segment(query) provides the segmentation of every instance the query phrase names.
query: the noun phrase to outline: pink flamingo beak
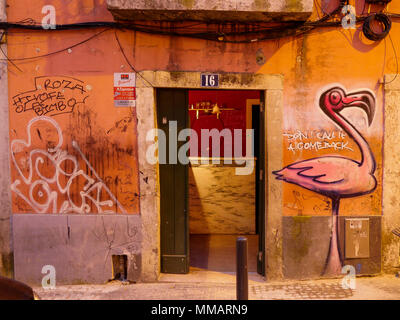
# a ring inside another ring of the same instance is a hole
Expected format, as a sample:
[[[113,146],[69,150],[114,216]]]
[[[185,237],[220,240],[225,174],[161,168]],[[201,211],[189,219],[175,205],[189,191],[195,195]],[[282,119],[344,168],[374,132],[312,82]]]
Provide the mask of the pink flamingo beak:
[[[360,91],[353,93],[349,94],[342,98],[343,108],[350,107],[358,107],[362,109],[366,112],[368,119],[368,124],[371,125],[375,112],[375,98],[371,92],[367,91]]]

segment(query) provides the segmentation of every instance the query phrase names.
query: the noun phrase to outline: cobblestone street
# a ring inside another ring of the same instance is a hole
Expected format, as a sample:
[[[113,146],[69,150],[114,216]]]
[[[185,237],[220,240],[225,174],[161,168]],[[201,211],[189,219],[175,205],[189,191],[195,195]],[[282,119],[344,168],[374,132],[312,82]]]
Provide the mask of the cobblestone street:
[[[161,275],[159,283],[147,283],[125,284],[115,281],[102,285],[80,285],[58,286],[54,289],[44,289],[40,287],[33,287],[42,300],[232,300],[236,299],[235,275],[231,274],[225,274],[214,272],[196,271],[186,275]],[[400,278],[393,275],[384,275],[373,277],[361,277],[356,279],[356,286],[355,290],[343,288],[341,279],[302,281],[266,282],[256,274],[249,274],[249,300],[307,300],[320,299],[381,300],[400,300]]]

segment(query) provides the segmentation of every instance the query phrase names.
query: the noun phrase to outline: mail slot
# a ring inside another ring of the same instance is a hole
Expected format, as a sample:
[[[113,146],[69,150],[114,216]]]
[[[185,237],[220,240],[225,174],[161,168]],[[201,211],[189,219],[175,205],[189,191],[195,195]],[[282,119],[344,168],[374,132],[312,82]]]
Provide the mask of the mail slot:
[[[351,219],[345,219],[345,258],[370,258],[369,237],[369,218],[353,218]]]

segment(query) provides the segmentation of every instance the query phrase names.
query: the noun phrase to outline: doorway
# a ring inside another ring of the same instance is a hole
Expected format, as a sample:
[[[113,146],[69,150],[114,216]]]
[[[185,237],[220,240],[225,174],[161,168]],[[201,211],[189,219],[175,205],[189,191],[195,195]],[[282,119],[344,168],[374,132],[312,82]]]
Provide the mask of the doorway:
[[[170,150],[182,129],[189,128],[197,135],[197,144],[193,143],[193,132],[190,139],[176,142],[177,151],[186,144],[190,148],[183,164],[178,158],[176,163],[159,163],[160,201],[161,265],[161,273],[188,273],[191,268],[222,272],[235,272],[236,264],[236,237],[245,235],[248,239],[248,260],[249,272],[257,272],[264,275],[265,229],[265,131],[263,103],[264,99],[263,91],[249,90],[201,90],[179,89],[157,89],[157,127],[166,133],[166,160],[175,159]],[[215,148],[214,136],[202,136],[202,130],[218,132],[219,145]],[[254,130],[254,145],[249,149],[249,142],[246,137],[247,130]],[[237,169],[243,169],[252,162],[254,167],[249,174],[237,174]],[[176,122],[176,132],[171,129],[171,120]],[[235,130],[241,130],[242,136],[235,136]]]

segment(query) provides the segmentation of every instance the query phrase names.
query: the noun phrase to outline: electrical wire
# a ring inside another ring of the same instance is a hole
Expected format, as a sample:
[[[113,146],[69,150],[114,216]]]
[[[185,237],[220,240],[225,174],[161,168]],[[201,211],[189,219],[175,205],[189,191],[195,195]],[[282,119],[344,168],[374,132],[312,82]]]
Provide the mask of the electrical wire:
[[[390,81],[385,83],[387,84],[390,84],[391,83],[397,78],[399,70],[399,66],[398,61],[397,54],[394,44],[390,35],[389,33],[389,38],[392,45],[393,51],[395,56],[396,66],[396,73],[395,77]]]
[[[102,27],[124,29],[143,32],[145,33],[166,35],[175,36],[180,36],[198,38],[203,38],[206,40],[211,40],[218,41],[217,36],[220,35],[216,32],[213,33],[209,32],[197,32],[189,27],[180,27],[187,32],[179,32],[178,26],[174,28],[174,32],[165,28],[157,28],[157,26],[150,26],[134,24],[111,22],[91,22],[89,23],[83,23],[63,25],[57,25],[55,30],[71,30]],[[41,25],[30,25],[11,23],[0,23],[0,29],[14,29],[43,30]],[[258,32],[271,31],[279,32],[285,29],[295,29],[300,24],[298,23],[293,23],[288,26],[273,28],[269,27],[252,31],[238,32],[236,34],[245,35]],[[47,30],[51,32],[53,30]]]
[[[364,3],[361,15],[363,15],[366,8],[366,4],[367,2],[368,1],[364,0]]]
[[[41,55],[21,58],[9,58],[0,46],[0,49],[5,58],[0,60],[7,60],[20,71],[23,71],[13,62],[43,58],[69,50],[87,42],[112,29],[126,30],[130,30],[152,34],[185,37],[228,43],[250,43],[268,40],[278,39],[291,36],[296,37],[302,35],[311,31],[318,27],[332,27],[341,25],[341,21],[329,21],[335,14],[339,13],[344,6],[350,2],[347,0],[341,0],[337,8],[327,13],[319,6],[322,13],[326,13],[321,18],[318,13],[318,20],[305,22],[291,21],[282,22],[277,26],[264,26],[259,23],[241,23],[238,28],[245,27],[245,31],[221,31],[218,24],[218,30],[205,32],[193,27],[204,26],[202,22],[185,25],[171,26],[169,28],[163,27],[161,21],[160,26],[152,24],[126,23],[116,22],[86,22],[70,24],[56,25],[56,29],[45,30],[49,32],[54,32],[54,30],[70,30],[87,29],[104,27],[107,28],[98,32],[86,39],[65,48]],[[400,18],[400,14],[388,12],[384,14],[380,13],[364,16],[365,4],[361,16],[356,17],[356,23],[363,23],[363,30],[366,37],[371,40],[376,41],[383,39],[388,34],[396,60],[396,76],[389,83],[393,82],[398,77],[399,67],[395,46],[389,33],[391,26],[391,22],[389,18],[396,19]],[[34,30],[35,31],[44,30],[41,24],[30,18],[25,19],[14,23],[6,22],[0,22],[0,29],[6,30],[1,35],[0,41],[8,31],[10,29]],[[121,52],[131,69],[135,72],[146,82],[152,87],[154,86],[138,72],[128,59],[115,30],[115,37]],[[379,34],[374,33],[369,25],[374,18],[376,19],[378,15],[385,28],[383,32]],[[254,36],[250,39],[245,39],[239,40],[226,38],[240,36]],[[239,26],[231,22],[231,29],[235,29]],[[314,0],[315,3],[319,2]]]
[[[21,72],[23,71],[11,60],[10,60],[8,56],[4,51],[1,45],[1,41],[2,41],[4,36],[6,35],[6,31],[5,31],[1,34],[0,41],[0,50],[8,62],[9,62],[14,66]]]
[[[391,27],[392,23],[390,19],[387,15],[380,13],[376,13],[378,14],[373,14],[367,17],[365,20],[363,24],[363,32],[366,37],[370,40],[374,41],[378,41],[381,40],[387,36],[391,29]],[[375,21],[379,22],[383,24],[384,28],[380,33],[373,31],[371,25],[374,21]]]
[[[120,50],[126,61],[133,71],[137,74],[144,80],[152,87],[154,88],[154,86],[145,78],[138,72],[130,62],[126,55],[122,46],[120,42],[116,31],[115,34],[115,38],[119,46]]]
[[[315,21],[307,22],[290,21],[282,23],[276,27],[263,27],[259,24],[240,24],[246,26],[246,30],[233,32],[223,32],[219,31],[211,32],[197,32],[193,30],[193,26],[197,26],[201,23],[194,24],[187,26],[172,26],[169,29],[152,25],[148,25],[133,23],[109,22],[88,22],[59,25],[55,25],[55,29],[47,29],[47,31],[52,32],[55,30],[71,30],[103,27],[110,28],[125,29],[153,34],[173,36],[177,36],[195,38],[212,41],[231,43],[249,43],[292,36],[296,36],[301,35],[314,29],[323,26],[332,15],[338,13],[343,6],[348,2],[341,0],[339,6],[331,12]],[[27,18],[16,23],[4,22],[0,22],[0,29],[6,29],[44,30],[42,26],[30,18]],[[248,36],[251,35],[258,35],[248,39],[237,40],[227,39],[227,37]],[[325,24],[325,26],[337,25],[338,22]],[[248,31],[249,26],[255,30]]]
[[[318,16],[319,20],[321,17],[319,13],[320,10],[322,14],[322,9],[317,0],[313,0],[314,4],[316,8],[316,12]]]
[[[97,28],[104,27],[110,29],[129,30],[151,34],[192,38],[225,43],[250,43],[278,39],[286,37],[296,37],[312,31],[317,28],[341,26],[341,20],[330,21],[335,15],[341,12],[341,9],[349,2],[346,0],[341,0],[338,7],[322,16],[318,20],[305,22],[293,21],[280,22],[279,25],[266,25],[263,23],[244,23],[236,24],[231,22],[223,25],[218,25],[218,30],[215,24],[207,25],[207,30],[197,28],[200,26],[204,27],[204,23],[195,23],[179,25],[169,23],[167,27],[163,21],[159,25],[127,22],[102,21],[96,22],[86,22],[60,25],[56,25],[56,29],[47,29],[46,32],[53,32],[56,30],[71,30]],[[4,22],[0,22],[0,29],[15,29],[43,31],[43,26],[29,17],[16,23]],[[356,18],[356,24],[364,22],[369,16],[360,16]],[[395,19],[400,18],[400,14],[387,13],[387,16]],[[216,29],[210,32],[210,28]],[[69,47],[60,51],[68,50]],[[36,58],[41,56],[27,58]]]
[[[7,59],[10,61],[20,61],[29,60],[47,57],[52,55],[67,51],[70,49],[74,48],[83,44],[97,37],[101,34],[109,30],[112,30],[109,28],[107,29],[105,29],[95,34],[84,40],[67,47],[62,49],[45,54],[36,56],[26,57],[21,58],[17,58]],[[0,59],[0,60],[4,60],[5,59]]]

